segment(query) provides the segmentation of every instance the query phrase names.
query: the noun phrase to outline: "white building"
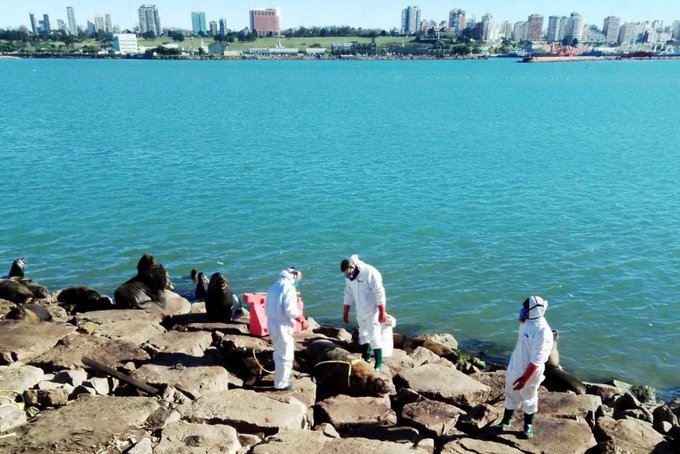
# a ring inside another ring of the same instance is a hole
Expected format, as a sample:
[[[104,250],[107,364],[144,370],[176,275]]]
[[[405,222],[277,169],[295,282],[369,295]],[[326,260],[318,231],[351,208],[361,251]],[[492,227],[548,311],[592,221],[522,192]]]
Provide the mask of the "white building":
[[[113,34],[113,44],[114,50],[124,55],[132,54],[136,54],[141,53],[138,46],[136,34],[126,33],[124,34]]]

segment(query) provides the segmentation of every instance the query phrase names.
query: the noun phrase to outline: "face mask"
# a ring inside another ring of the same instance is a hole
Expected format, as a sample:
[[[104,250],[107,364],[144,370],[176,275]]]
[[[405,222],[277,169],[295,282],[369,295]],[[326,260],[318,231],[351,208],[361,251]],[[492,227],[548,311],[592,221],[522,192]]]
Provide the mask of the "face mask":
[[[350,273],[344,273],[344,274],[346,278],[351,280],[352,278],[352,274]]]
[[[527,299],[523,304],[522,308],[520,309],[519,318],[520,322],[523,322],[530,318],[529,317],[530,311],[537,307],[541,307],[544,305],[537,303],[533,306],[529,307],[529,305],[532,300],[536,301],[536,299]]]

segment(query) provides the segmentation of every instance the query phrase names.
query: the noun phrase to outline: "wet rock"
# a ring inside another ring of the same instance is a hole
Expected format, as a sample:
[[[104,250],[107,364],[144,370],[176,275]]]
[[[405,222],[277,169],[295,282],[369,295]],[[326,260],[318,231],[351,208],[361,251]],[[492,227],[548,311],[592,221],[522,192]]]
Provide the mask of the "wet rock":
[[[24,321],[8,320],[0,320],[0,337],[2,341],[0,344],[0,364],[8,364],[19,361],[25,364],[34,358],[48,351],[61,339],[75,331],[75,327],[68,324],[46,323],[33,323]]]
[[[420,394],[430,399],[444,402],[465,408],[485,401],[491,391],[489,387],[475,380],[453,368],[437,364],[427,364],[422,366],[400,372],[394,379],[396,387],[407,387]]]
[[[213,453],[236,454],[242,447],[235,429],[229,425],[215,424],[199,424],[180,421],[168,424],[161,434],[161,440],[154,450],[154,454],[170,454],[181,453],[186,454]]]

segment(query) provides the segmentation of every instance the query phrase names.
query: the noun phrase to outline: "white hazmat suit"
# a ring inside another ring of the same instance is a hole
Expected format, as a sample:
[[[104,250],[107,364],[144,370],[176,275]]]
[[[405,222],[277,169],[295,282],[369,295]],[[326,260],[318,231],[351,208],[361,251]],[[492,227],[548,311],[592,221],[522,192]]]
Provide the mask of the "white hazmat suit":
[[[295,278],[291,269],[281,271],[278,279],[268,290],[265,302],[265,313],[267,317],[267,327],[273,343],[274,349],[275,376],[274,387],[278,389],[284,389],[288,387],[294,359],[294,341],[293,336],[296,319],[301,317],[297,302],[297,294],[295,286]]]
[[[354,280],[345,279],[344,306],[351,306],[354,302],[359,334],[359,345],[369,344],[374,349],[382,349],[382,343],[381,326],[379,320],[379,313],[378,306],[386,306],[386,297],[380,272],[372,266],[358,259],[358,255],[351,255],[350,260],[359,269],[359,273]]]
[[[506,375],[505,388],[505,401],[504,405],[507,410],[521,410],[526,414],[535,414],[538,408],[538,389],[544,378],[545,363],[549,356],[553,346],[553,337],[552,330],[544,316],[548,306],[548,301],[538,296],[530,296],[525,322],[520,323],[517,344],[511,356]],[[517,390],[513,389],[515,381],[524,375],[530,362],[537,367],[522,389]]]

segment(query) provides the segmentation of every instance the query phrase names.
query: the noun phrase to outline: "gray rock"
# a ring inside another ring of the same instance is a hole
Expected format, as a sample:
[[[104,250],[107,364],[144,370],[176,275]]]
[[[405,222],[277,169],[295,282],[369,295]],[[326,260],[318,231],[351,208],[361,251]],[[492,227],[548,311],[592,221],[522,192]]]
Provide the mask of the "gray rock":
[[[160,405],[153,399],[140,397],[120,397],[82,396],[68,405],[55,409],[41,412],[40,417],[21,428],[15,439],[0,440],[0,452],[41,452],[82,454],[96,452],[105,447],[115,438],[125,439],[135,434],[148,418]]]
[[[14,430],[26,424],[27,420],[26,414],[23,409],[18,406],[4,403],[0,408],[0,433],[3,433]],[[2,443],[0,443],[0,451],[2,451]],[[3,451],[7,453],[11,451]]]
[[[242,447],[235,429],[229,425],[215,424],[199,424],[180,421],[168,424],[161,434],[161,440],[154,450],[154,454],[184,454],[215,453],[236,454]]]
[[[598,445],[588,424],[581,417],[576,420],[554,417],[545,417],[540,409],[534,421],[534,437],[529,440],[521,438],[521,432],[523,425],[521,412],[515,416],[509,430],[498,435],[503,442],[526,453],[584,453]]]
[[[423,347],[424,346],[431,349],[436,353],[441,355],[440,351],[444,353],[452,352],[458,349],[458,342],[450,333],[433,333],[431,334],[423,334],[416,337],[416,339],[420,339],[424,341]]]
[[[584,382],[586,389],[587,394],[591,394],[599,396],[603,402],[607,402],[614,397],[619,394],[621,394],[621,390],[614,385],[602,384],[596,383]]]
[[[206,422],[225,424],[235,427],[239,432],[252,433],[257,433],[261,432],[267,435],[275,434],[282,430],[301,429],[307,428],[307,422],[306,417],[307,407],[299,401],[293,397],[282,397],[283,401],[248,390],[235,389],[227,391],[214,392],[203,395],[193,402],[177,408],[187,421],[199,423]]]
[[[523,452],[518,449],[505,444],[488,440],[482,440],[470,438],[461,438],[447,443],[442,447],[441,454],[522,454]]]
[[[666,404],[662,404],[652,410],[654,424],[655,426],[660,423],[664,422],[668,422],[672,426],[678,426],[678,418],[671,410]]]
[[[190,366],[192,367],[158,365],[154,364],[145,364],[130,374],[134,378],[144,381],[153,386],[166,384],[174,387],[191,398],[195,399],[207,393],[229,390],[230,383],[236,386],[242,386],[242,380],[230,374],[227,370],[220,366]]]
[[[33,387],[46,377],[42,369],[32,366],[19,363],[15,363],[8,366],[0,366],[0,390],[10,390],[15,392],[21,394],[26,390]]]
[[[65,405],[68,401],[69,393],[61,387],[60,389],[51,389],[43,390],[35,389],[27,390],[24,394],[24,400],[26,404],[41,408],[52,407],[59,407]]]
[[[459,433],[455,428],[460,416],[465,414],[464,411],[452,405],[441,402],[426,399],[421,401],[412,403],[405,405],[401,413],[402,418],[406,424],[416,428],[422,435],[430,437],[438,437]]]
[[[437,364],[427,364],[422,366],[400,372],[394,379],[396,387],[405,386],[432,400],[436,400],[463,407],[469,407],[485,401],[491,391],[489,387],[475,380],[453,368]]]
[[[113,387],[113,378],[107,377],[93,377],[81,383],[85,386],[90,387],[94,389],[97,395],[108,395]]]
[[[449,367],[455,367],[453,363],[441,357],[427,348],[423,347],[418,347],[409,355],[413,361],[414,367],[418,367],[427,364],[440,364]]]
[[[2,341],[0,344],[0,364],[8,364],[16,362],[21,362],[25,364],[34,358],[46,352],[54,346],[61,339],[74,332],[76,328],[70,324],[50,323],[33,323],[28,321],[6,320],[0,320],[0,337]]]
[[[547,416],[551,416],[574,419],[581,418],[588,422],[592,426],[594,427],[595,419],[600,411],[601,403],[600,397],[592,395],[577,395],[569,393],[551,392],[539,393],[539,414]]]
[[[252,448],[251,454],[278,454],[303,453],[308,454],[325,452],[324,448],[326,443],[333,438],[326,436],[323,431],[293,430],[287,430],[272,436],[267,437],[258,444]]]
[[[198,357],[203,356],[204,352],[212,343],[212,336],[210,332],[202,331],[189,332],[169,331],[168,332],[157,335],[148,340],[148,344],[153,345],[159,352],[166,352],[181,353]]]
[[[79,368],[81,369],[66,370],[57,372],[54,377],[53,382],[58,383],[68,384],[74,386],[78,386],[82,384],[88,378],[88,374],[86,370]]]
[[[394,349],[392,354],[390,357],[384,358],[384,365],[388,366],[393,375],[397,375],[402,370],[414,368],[415,364],[413,360],[406,351],[399,349]]]
[[[327,422],[331,424],[338,430],[342,432],[351,429],[355,429],[359,426],[374,425],[394,425],[397,421],[397,417],[394,411],[390,407],[388,399],[383,397],[352,397],[345,395],[340,395],[326,399],[317,403],[318,422]]]
[[[92,332],[93,335],[104,337],[111,339],[121,339],[131,342],[136,345],[140,345],[152,337],[166,331],[160,324],[163,317],[162,313],[156,312],[151,312],[139,309],[119,309],[113,310],[94,311],[76,314],[75,319],[78,327],[87,322],[95,323],[97,326]]]
[[[153,451],[151,439],[148,437],[144,437],[126,452],[126,454],[153,454]]]
[[[661,434],[652,428],[651,424],[635,419],[625,419],[617,420],[606,417],[602,417],[597,420],[595,432],[598,436],[598,439],[603,440],[599,445],[601,453],[670,453],[674,452]]]
[[[31,363],[41,367],[45,370],[52,371],[64,369],[72,369],[85,367],[81,360],[85,356],[89,357],[114,369],[129,361],[144,361],[149,359],[149,355],[135,343],[119,339],[110,339],[93,335],[74,333],[64,338],[52,349],[34,359]]]
[[[333,439],[323,445],[323,454],[330,454],[365,453],[378,454],[432,454],[428,447],[418,447],[411,443],[401,443],[369,439],[357,437]]]

